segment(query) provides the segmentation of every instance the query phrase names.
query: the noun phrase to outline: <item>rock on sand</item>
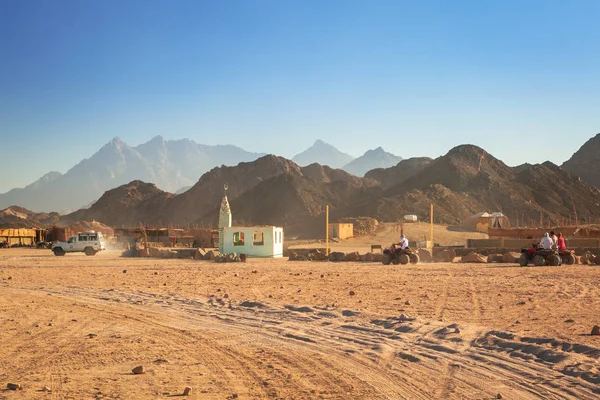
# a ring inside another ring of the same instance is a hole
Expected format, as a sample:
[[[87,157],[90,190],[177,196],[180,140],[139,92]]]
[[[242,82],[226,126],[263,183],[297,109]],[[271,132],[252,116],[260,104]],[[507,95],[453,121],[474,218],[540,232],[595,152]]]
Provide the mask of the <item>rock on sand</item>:
[[[143,374],[144,372],[144,367],[140,365],[141,366],[136,366],[136,367],[132,369],[132,373],[135,374]]]

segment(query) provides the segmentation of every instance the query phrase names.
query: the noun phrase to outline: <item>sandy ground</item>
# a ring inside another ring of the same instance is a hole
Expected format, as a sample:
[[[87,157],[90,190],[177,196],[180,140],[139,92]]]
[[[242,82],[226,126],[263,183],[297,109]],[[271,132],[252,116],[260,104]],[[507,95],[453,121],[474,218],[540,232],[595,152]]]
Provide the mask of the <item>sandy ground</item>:
[[[522,268],[512,265],[425,264],[406,266],[385,266],[375,263],[291,262],[283,260],[251,260],[247,263],[223,264],[190,260],[126,259],[107,251],[92,258],[74,254],[56,258],[47,250],[0,249],[0,386],[12,381],[24,385],[23,391],[0,390],[0,399],[145,399],[175,397],[190,385],[193,399],[490,399],[501,393],[504,399],[591,399],[600,397],[600,336],[589,336],[593,324],[600,324],[600,267],[583,266]],[[131,368],[143,364],[147,373],[133,376]],[[51,394],[40,390],[45,386],[53,388]]]

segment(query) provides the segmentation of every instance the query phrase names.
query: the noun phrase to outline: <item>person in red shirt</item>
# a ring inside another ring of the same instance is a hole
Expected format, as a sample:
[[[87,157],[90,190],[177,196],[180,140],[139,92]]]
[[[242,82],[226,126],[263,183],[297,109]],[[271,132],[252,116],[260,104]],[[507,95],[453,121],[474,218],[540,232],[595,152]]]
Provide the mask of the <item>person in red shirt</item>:
[[[528,252],[529,257],[533,257],[533,255],[537,252],[538,248],[536,247],[538,247],[536,243],[532,244],[532,247],[527,249],[527,254]]]
[[[560,232],[557,235],[557,246],[559,251],[562,251],[566,249],[566,246],[564,238]]]

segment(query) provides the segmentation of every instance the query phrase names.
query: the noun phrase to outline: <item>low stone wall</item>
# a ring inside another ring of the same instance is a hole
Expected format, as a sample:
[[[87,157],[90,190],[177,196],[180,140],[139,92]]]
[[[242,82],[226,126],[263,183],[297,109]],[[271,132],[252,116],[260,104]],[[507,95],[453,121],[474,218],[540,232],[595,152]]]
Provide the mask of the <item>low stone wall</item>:
[[[289,261],[330,261],[334,262],[349,261],[380,262],[382,259],[382,253],[370,253],[360,254],[358,251],[346,253],[342,252],[330,252],[328,256],[325,248],[317,248],[315,249],[298,249],[290,250],[289,255]]]
[[[529,248],[532,244],[530,243],[521,247],[498,247],[476,248],[467,248],[455,249],[457,256],[462,256],[470,253],[471,252],[476,252],[483,255],[499,254],[503,254],[507,252],[520,252],[523,247]],[[573,249],[576,255],[583,255],[589,253],[600,255],[600,247],[579,247]]]
[[[537,241],[539,242],[539,237],[536,236],[538,239],[522,239],[506,238],[484,239],[467,239],[467,248],[502,248],[513,249],[532,246],[531,244]],[[600,239],[594,238],[567,238],[566,243],[567,247],[572,249],[583,248],[600,248]]]

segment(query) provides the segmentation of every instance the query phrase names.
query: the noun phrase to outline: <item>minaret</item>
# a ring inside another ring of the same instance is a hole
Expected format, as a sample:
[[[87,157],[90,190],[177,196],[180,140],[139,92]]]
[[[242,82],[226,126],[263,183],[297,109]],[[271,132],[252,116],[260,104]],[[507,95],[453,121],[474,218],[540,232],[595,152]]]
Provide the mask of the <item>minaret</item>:
[[[224,196],[221,202],[219,217],[218,225],[219,233],[219,251],[222,255],[224,251],[224,227],[231,227],[232,223],[232,216],[226,193],[228,188],[227,182],[224,186]]]

